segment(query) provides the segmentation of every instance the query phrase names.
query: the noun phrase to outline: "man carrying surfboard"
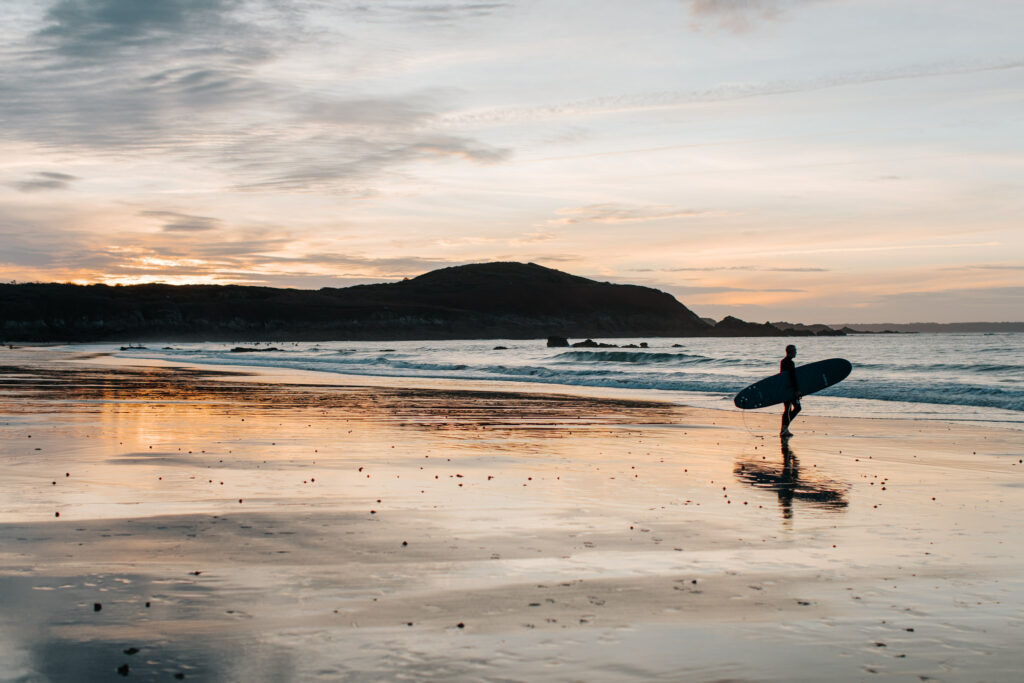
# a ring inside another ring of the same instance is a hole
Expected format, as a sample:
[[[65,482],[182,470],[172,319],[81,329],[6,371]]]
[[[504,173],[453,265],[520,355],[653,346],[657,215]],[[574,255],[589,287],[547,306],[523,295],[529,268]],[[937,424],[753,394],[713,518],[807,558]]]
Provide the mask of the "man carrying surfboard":
[[[749,385],[737,394],[733,400],[736,407],[745,410],[751,410],[783,403],[784,409],[780,434],[784,439],[792,435],[788,428],[792,420],[801,410],[800,400],[802,396],[811,394],[831,386],[841,381],[851,373],[852,365],[847,359],[833,358],[817,361],[797,368],[793,360],[796,355],[796,347],[790,344],[786,349],[786,357],[780,362],[780,372]]]
[[[786,356],[780,361],[780,372],[788,377],[794,393],[793,398],[783,403],[784,407],[781,426],[780,437],[786,437],[792,436],[789,426],[791,422],[801,410],[801,405],[800,401],[801,395],[797,379],[796,366],[794,361],[797,351],[796,346],[791,344],[786,346]]]

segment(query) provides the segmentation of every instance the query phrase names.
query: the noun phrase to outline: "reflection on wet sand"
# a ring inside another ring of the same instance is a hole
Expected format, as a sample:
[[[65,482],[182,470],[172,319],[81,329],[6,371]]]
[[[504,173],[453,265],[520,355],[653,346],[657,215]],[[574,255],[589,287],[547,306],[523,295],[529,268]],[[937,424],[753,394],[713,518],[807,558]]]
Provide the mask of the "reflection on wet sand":
[[[211,416],[237,413],[239,402],[243,402],[247,411],[315,410],[323,414],[340,413],[345,419],[393,423],[403,427],[474,430],[510,426],[534,428],[537,436],[546,436],[551,427],[626,424],[666,421],[683,413],[680,407],[656,402],[554,395],[508,393],[489,391],[287,384],[231,381],[250,373],[174,367],[103,369],[9,366],[0,365],[0,409],[5,413],[39,413],[41,402],[52,408],[54,400],[66,403],[100,403],[110,406],[129,403],[166,404],[187,404],[192,408],[209,408]]]
[[[795,500],[815,508],[834,511],[843,510],[848,504],[846,496],[849,486],[823,477],[816,473],[812,475],[801,474],[799,460],[791,448],[788,439],[781,439],[782,463],[746,459],[738,460],[734,467],[734,474],[739,481],[759,489],[772,490],[777,493],[781,510],[784,519],[792,519]]]
[[[1019,435],[876,424],[868,443],[853,422],[808,418],[801,432],[802,469],[792,451],[767,454],[737,415],[655,403],[430,387],[330,385],[303,374],[249,375],[183,368],[121,368],[72,362],[65,351],[0,351],[0,663],[0,680],[137,681],[302,680],[818,680],[823,672],[838,680],[940,677],[1013,680],[1019,669],[1021,583],[1012,570],[1023,565],[1021,546],[1002,542],[1022,534],[1021,497],[995,495],[1020,484],[1024,469],[989,456],[963,457],[966,437],[997,453],[1019,451]],[[770,490],[779,496],[787,519],[778,524]],[[758,443],[756,462],[731,458]]]

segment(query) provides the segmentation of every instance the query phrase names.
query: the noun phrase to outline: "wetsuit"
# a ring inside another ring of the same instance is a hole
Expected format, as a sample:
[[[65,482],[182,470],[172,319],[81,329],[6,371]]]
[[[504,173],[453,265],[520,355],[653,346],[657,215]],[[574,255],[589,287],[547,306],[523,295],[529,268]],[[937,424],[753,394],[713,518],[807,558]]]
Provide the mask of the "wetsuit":
[[[794,360],[788,356],[783,358],[780,364],[780,372],[788,374],[790,382],[796,394],[793,400],[784,402],[783,429],[786,429],[792,420],[801,411],[800,397],[800,393],[796,375],[796,368]]]

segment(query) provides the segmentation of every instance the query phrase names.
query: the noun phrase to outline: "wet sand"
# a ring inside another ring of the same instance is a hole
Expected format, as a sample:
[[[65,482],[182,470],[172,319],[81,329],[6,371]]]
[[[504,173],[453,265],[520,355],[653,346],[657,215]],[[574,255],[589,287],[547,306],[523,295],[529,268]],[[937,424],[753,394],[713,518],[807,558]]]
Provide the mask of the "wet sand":
[[[284,372],[241,375],[209,369],[111,365],[111,359],[40,348],[0,351],[0,459],[0,680],[118,680],[118,668],[132,680],[551,680],[555,681],[738,680],[1016,680],[1024,663],[1024,461],[1024,432],[935,422],[814,418],[810,396],[787,449],[778,441],[776,413],[740,414],[593,396],[456,390],[450,382],[412,388],[361,379]]]

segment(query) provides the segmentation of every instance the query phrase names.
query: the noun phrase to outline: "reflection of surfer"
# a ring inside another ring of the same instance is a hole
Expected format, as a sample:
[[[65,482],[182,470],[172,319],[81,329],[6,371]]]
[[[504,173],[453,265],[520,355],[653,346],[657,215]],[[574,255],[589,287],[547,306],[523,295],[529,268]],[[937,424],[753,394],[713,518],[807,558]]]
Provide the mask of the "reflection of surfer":
[[[782,439],[781,444],[782,461],[781,466],[773,462],[741,458],[737,460],[733,472],[739,481],[760,490],[774,491],[777,495],[783,519],[788,520],[793,518],[796,505],[801,504],[820,509],[838,511],[847,507],[846,495],[849,485],[824,478],[819,470],[812,470],[809,475],[802,471],[797,456],[790,447],[788,439]]]
[[[783,468],[779,476],[777,492],[784,519],[791,519],[793,514],[793,500],[796,486],[799,481],[799,465],[795,456],[789,447],[787,442],[783,441],[782,445],[783,463]]]
[[[797,351],[796,346],[791,344],[786,346],[786,356],[782,360],[780,364],[780,372],[788,374],[789,380],[794,391],[794,398],[790,401],[784,401],[784,411],[782,417],[780,436],[785,437],[793,436],[789,426],[791,422],[801,410],[800,400],[801,396],[797,380],[796,367],[793,359],[796,355]]]

